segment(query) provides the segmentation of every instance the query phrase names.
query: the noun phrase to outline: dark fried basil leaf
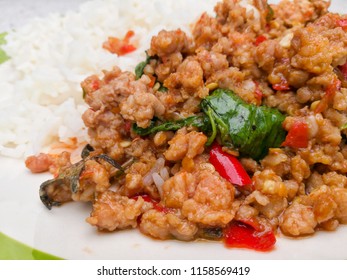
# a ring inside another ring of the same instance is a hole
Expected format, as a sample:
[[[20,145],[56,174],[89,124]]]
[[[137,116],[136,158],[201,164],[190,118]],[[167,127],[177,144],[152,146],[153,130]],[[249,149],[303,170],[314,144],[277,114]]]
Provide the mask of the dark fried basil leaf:
[[[246,103],[231,90],[223,89],[217,89],[210,95],[201,101],[200,105],[203,115],[189,117],[181,120],[164,122],[161,123],[156,120],[152,120],[151,125],[146,128],[141,128],[134,124],[133,131],[139,135],[142,136],[161,131],[177,130],[185,126],[194,126],[198,128],[207,135],[210,135],[206,144],[210,145],[218,135],[222,145],[238,150],[241,156],[248,157],[258,160],[262,158],[268,153],[268,149],[272,147],[279,147],[285,138],[286,132],[282,127],[285,116],[276,109],[271,108],[264,106],[258,106]]]

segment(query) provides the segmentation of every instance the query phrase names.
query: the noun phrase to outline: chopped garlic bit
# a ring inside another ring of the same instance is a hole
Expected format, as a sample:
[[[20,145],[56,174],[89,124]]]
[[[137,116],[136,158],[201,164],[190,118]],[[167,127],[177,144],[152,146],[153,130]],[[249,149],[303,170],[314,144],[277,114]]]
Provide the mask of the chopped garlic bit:
[[[287,34],[281,39],[282,40],[278,43],[284,48],[290,48],[291,44],[291,40],[293,39],[294,34],[291,32]]]

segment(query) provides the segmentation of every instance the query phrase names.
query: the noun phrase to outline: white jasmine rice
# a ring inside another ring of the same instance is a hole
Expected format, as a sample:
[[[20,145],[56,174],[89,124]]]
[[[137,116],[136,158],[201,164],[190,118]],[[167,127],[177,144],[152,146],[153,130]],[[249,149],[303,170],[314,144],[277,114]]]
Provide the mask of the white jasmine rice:
[[[87,140],[87,132],[80,117],[86,108],[83,101],[80,82],[90,75],[97,73],[101,74],[101,70],[110,70],[115,64],[123,70],[133,70],[137,63],[143,60],[145,56],[144,51],[150,46],[150,38],[162,29],[171,29],[180,28],[189,33],[189,24],[204,11],[212,12],[216,0],[158,0],[148,1],[130,0],[126,1],[116,0],[95,0],[84,3],[76,12],[68,12],[63,15],[57,14],[51,14],[44,18],[34,19],[24,26],[8,33],[6,37],[7,43],[2,47],[11,59],[0,65],[0,155],[12,157],[22,157],[32,154],[36,154],[55,141],[65,142],[72,137],[77,137],[80,142]],[[118,57],[102,48],[102,44],[109,36],[122,38],[128,30],[133,30],[135,34],[134,39],[138,48],[135,52],[124,56]]]

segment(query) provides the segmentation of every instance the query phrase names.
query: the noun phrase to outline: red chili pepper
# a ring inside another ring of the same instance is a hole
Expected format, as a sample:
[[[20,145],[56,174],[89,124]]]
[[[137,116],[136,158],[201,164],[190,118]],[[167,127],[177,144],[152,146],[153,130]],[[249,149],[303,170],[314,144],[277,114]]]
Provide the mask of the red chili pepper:
[[[111,52],[111,53],[115,53],[120,56],[131,52],[136,50],[135,46],[129,43],[131,38],[133,37],[135,33],[131,30],[126,33],[126,34],[122,40],[118,38],[114,37],[110,37],[109,36],[108,41],[104,42],[103,47],[105,49]]]
[[[256,45],[254,46],[258,46],[263,42],[267,40],[267,38],[263,35],[261,35],[257,37],[254,44]]]
[[[268,22],[265,26],[265,30],[268,34],[271,30],[271,26]]]
[[[219,174],[224,178],[233,184],[240,186],[244,186],[252,184],[252,180],[251,179],[242,165],[237,158],[223,151],[221,146],[215,143],[210,152],[210,158],[209,160]]]
[[[125,44],[127,45],[122,45],[120,48],[119,53],[116,54],[123,55],[124,55],[128,53],[132,52],[136,50],[136,47],[130,44],[131,45],[129,45]]]
[[[170,212],[170,209],[160,205],[159,206],[159,202],[155,200],[148,195],[146,194],[142,194],[144,195],[137,195],[131,198],[135,200],[136,200],[140,197],[142,197],[146,203],[147,202],[148,202],[153,204],[153,208],[158,211],[161,212],[165,213],[165,214]]]
[[[308,126],[305,122],[301,121],[295,121],[294,123],[289,130],[285,140],[281,145],[282,146],[286,146],[294,148],[307,148],[309,139],[308,134]]]
[[[245,248],[252,249],[260,251],[269,251],[273,249],[276,242],[276,238],[272,230],[268,230],[264,231],[260,231],[254,228],[250,225],[242,222],[233,222],[224,230],[224,242],[227,247],[240,248]]]
[[[336,92],[337,91],[341,89],[341,82],[340,80],[335,78],[334,82],[327,87],[326,90],[326,94],[324,94],[330,97],[334,97],[334,96]]]
[[[290,87],[287,80],[286,79],[282,77],[281,80],[281,82],[277,84],[272,85],[273,89],[279,91],[289,90],[290,88]]]
[[[92,89],[95,91],[99,89],[100,87],[100,80],[93,80],[91,84]]]
[[[150,78],[150,83],[147,85],[152,88],[153,88],[156,82],[156,77],[150,74],[146,75]]]
[[[341,19],[337,20],[336,24],[344,30],[347,31],[347,19]]]
[[[340,90],[341,86],[341,82],[339,79],[335,78],[332,84],[328,85],[325,91],[325,95],[322,98],[318,105],[314,111],[316,113],[320,113],[326,110],[330,102],[331,103],[337,91]]]
[[[124,122],[124,129],[128,134],[130,131],[132,126],[132,122],[127,120],[127,121]]]

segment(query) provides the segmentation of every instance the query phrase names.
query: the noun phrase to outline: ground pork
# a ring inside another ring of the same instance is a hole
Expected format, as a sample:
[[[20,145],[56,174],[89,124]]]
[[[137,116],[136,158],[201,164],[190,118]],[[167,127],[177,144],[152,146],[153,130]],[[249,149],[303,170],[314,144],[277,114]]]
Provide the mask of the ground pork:
[[[142,215],[141,220],[139,227],[139,228],[142,233],[158,239],[169,239],[171,236],[169,226],[166,215],[164,212],[158,211],[154,209],[148,211]]]
[[[309,21],[313,21],[326,12],[328,7],[328,2],[323,0],[314,1],[308,0],[296,0],[292,1],[287,0],[279,2],[279,5],[273,5],[274,12],[277,18],[281,19],[287,26],[296,26],[302,24]]]
[[[258,190],[264,194],[271,195],[277,195],[281,197],[286,197],[287,193],[287,190],[285,185],[281,177],[277,175],[276,174],[273,170],[269,169],[264,169],[266,170],[256,172],[253,177],[254,187]]]
[[[204,145],[207,141],[207,137],[203,133],[192,131],[187,133],[185,129],[180,129],[176,134],[169,142],[169,146],[168,150],[164,153],[165,159],[172,161],[176,161],[181,160],[186,157],[192,159],[196,156],[200,154],[204,151]]]
[[[193,223],[181,217],[180,217],[179,213],[167,213],[153,209],[143,214],[139,227],[142,233],[158,239],[167,239],[175,237],[180,240],[186,241],[194,239],[196,234],[198,231],[198,227]]]
[[[102,161],[87,161],[79,179],[79,188],[74,194],[66,180],[57,187],[53,184],[45,190],[48,197],[55,202],[65,202],[71,200],[93,201],[93,210],[87,222],[101,230],[111,231],[139,226],[142,233],[157,239],[177,239],[186,241],[198,238],[206,230],[220,232],[234,220],[252,224],[259,229],[275,231],[279,228],[287,236],[301,236],[312,234],[317,229],[334,230],[341,223],[347,223],[347,149],[345,142],[347,117],[346,80],[347,35],[344,18],[327,12],[328,0],[285,0],[278,5],[268,5],[262,0],[243,1],[225,0],[216,4],[214,17],[205,13],[193,24],[191,37],[180,29],[170,31],[162,30],[152,39],[142,77],[116,67],[110,71],[104,71],[102,77],[93,75],[85,79],[81,84],[85,101],[89,106],[82,118],[87,128],[91,144],[98,154],[104,153],[124,166],[120,171]],[[290,132],[294,123],[301,122],[307,125],[308,146],[298,148],[279,145],[270,149],[263,159],[239,158],[252,180],[250,188],[236,187],[220,176],[209,160],[208,136],[195,127],[185,127],[175,131],[161,131],[145,136],[138,136],[131,126],[146,128],[155,120],[161,122],[177,120],[201,113],[200,101],[218,88],[229,89],[249,104],[277,108],[285,117],[282,128]],[[71,165],[69,153],[58,156],[42,154],[27,159],[26,165],[33,172],[51,171],[55,176]]]
[[[192,32],[196,47],[200,48],[204,48],[208,50],[216,43],[221,36],[220,26],[219,25],[216,18],[210,17],[207,13],[203,13],[202,15],[196,23],[194,27]]]
[[[261,160],[261,164],[264,169],[268,168],[273,170],[277,175],[282,177],[290,172],[290,165],[291,161],[289,156],[286,154],[284,150],[277,148],[274,148],[270,149],[268,154],[265,158]]]
[[[335,215],[337,219],[338,219],[340,223],[345,224],[347,223],[347,189],[345,188],[335,188],[333,192],[334,200],[337,205],[337,209]]]
[[[33,173],[39,173],[43,172],[48,171],[53,174],[58,174],[59,171],[61,167],[69,166],[71,164],[70,161],[70,156],[71,156],[69,152],[63,152],[60,154],[49,154],[41,153],[35,156],[30,156],[25,160],[25,164],[28,169]]]
[[[158,64],[155,68],[155,73],[159,82],[162,82],[168,78],[170,74],[176,72],[179,65],[183,62],[183,56],[180,52],[176,52],[161,58],[162,59],[162,63]]]
[[[172,177],[165,181],[162,187],[163,193],[162,200],[167,207],[174,208],[181,208],[183,204],[188,198],[192,196],[194,192],[196,187],[195,181],[195,177],[193,174],[183,171],[176,174]]]
[[[215,72],[220,70],[227,69],[229,66],[228,59],[227,61],[226,55],[219,53],[211,51],[210,52],[206,50],[203,50],[199,52],[198,51],[197,58],[203,70],[203,74],[205,79],[207,79]]]
[[[245,101],[251,103],[259,105],[261,100],[261,99],[257,93],[257,84],[253,80],[247,79],[245,73],[241,72],[238,68],[234,67],[228,67],[230,68],[220,70],[213,73],[207,80],[207,84],[216,83],[218,88],[224,88],[229,89],[233,91]]]
[[[206,97],[208,94],[208,89],[204,85],[203,75],[203,70],[199,62],[193,57],[188,57],[178,66],[177,71],[169,75],[169,76],[164,82],[164,86],[169,89],[179,89],[181,95],[183,99],[187,99],[191,96],[202,98]]]
[[[234,187],[229,183],[215,174],[211,174],[209,171],[205,170],[197,173],[197,177],[196,184],[196,188],[193,196],[184,202],[182,208],[182,213],[189,221],[203,224],[209,226],[226,226],[231,221],[234,216],[234,211],[232,208],[232,204],[234,197]]]
[[[303,205],[298,203],[294,203],[286,209],[283,214],[280,218],[280,222],[279,224],[281,229],[283,233],[288,235],[297,236],[305,235],[314,233],[314,230],[317,224],[312,207]]]
[[[100,230],[115,231],[113,230],[119,229],[132,228],[137,227],[137,220],[140,215],[152,207],[152,204],[146,202],[140,197],[136,200],[123,196],[121,196],[112,191],[106,191],[99,195],[95,200],[93,204],[93,209],[90,216],[85,220],[90,224],[97,227]]]
[[[165,57],[174,53],[181,52],[188,52],[191,48],[190,44],[191,44],[189,39],[185,33],[182,30],[178,29],[173,31],[169,31],[163,30],[159,32],[157,36],[153,36],[151,43],[151,47],[148,51],[148,55],[153,56],[157,55],[160,57]]]
[[[323,73],[332,71],[331,65],[335,66],[345,62],[345,58],[347,53],[346,42],[346,33],[341,28],[329,29],[325,26],[330,20],[336,22],[336,16],[332,14],[327,14],[320,19],[316,24],[309,25],[305,28],[299,29],[294,32],[294,37],[292,41],[292,47],[294,54],[291,59],[291,65],[294,67],[305,70],[311,73],[318,74],[318,75]]]
[[[311,172],[310,168],[307,162],[297,155],[292,158],[290,162],[290,167],[292,177],[296,180],[296,182],[300,183],[305,179],[306,179],[310,176]]]
[[[288,206],[288,202],[286,198],[285,197],[275,196],[269,196],[269,203],[265,205],[256,204],[255,207],[259,212],[261,214],[267,218],[270,219],[278,217]]]
[[[162,116],[165,112],[165,107],[155,95],[151,93],[145,92],[135,92],[134,94],[128,97],[126,101],[122,103],[120,107],[121,111],[120,112],[124,118],[128,120],[135,121],[139,127],[145,128],[149,126],[150,122],[154,116]]]
[[[310,193],[308,199],[313,208],[314,216],[318,223],[321,223],[329,220],[333,218],[334,218],[336,210],[337,210],[337,205],[335,201],[334,200],[333,194],[331,190],[328,186],[324,185],[321,186]]]
[[[169,213],[166,215],[169,226],[170,233],[176,238],[180,240],[186,241],[193,240],[195,237],[198,231],[198,227],[196,224],[191,222],[186,219],[181,218],[171,213]]]

